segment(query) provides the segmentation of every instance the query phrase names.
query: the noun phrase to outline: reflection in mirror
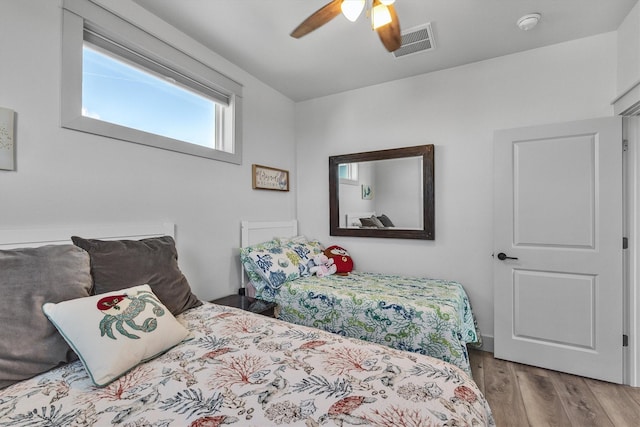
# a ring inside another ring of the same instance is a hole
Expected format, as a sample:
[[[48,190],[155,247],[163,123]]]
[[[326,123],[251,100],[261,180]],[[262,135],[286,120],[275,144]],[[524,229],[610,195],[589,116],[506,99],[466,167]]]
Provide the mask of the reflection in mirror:
[[[416,239],[434,239],[434,216],[433,145],[421,146],[343,155],[330,157],[329,162],[330,176],[330,223],[331,235],[346,236],[409,238]]]
[[[386,227],[393,227],[401,229],[422,229],[423,225],[422,166],[422,157],[410,157],[404,158],[341,164],[339,166],[340,175],[339,186],[340,228],[354,228],[367,227],[362,222],[372,216],[376,217],[384,215],[388,218]],[[356,175],[348,175],[344,172],[355,171]]]

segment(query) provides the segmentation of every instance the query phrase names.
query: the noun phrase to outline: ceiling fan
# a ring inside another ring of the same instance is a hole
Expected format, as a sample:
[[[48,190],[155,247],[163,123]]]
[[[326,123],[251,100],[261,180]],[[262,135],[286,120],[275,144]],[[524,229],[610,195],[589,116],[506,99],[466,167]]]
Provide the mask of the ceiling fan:
[[[386,49],[390,52],[397,50],[401,45],[401,34],[399,21],[393,5],[395,0],[333,0],[306,18],[291,34],[292,37],[299,38],[315,30],[330,21],[342,12],[350,21],[354,22],[365,8],[365,4],[368,4],[367,13],[371,17],[373,29],[378,33],[379,37]]]

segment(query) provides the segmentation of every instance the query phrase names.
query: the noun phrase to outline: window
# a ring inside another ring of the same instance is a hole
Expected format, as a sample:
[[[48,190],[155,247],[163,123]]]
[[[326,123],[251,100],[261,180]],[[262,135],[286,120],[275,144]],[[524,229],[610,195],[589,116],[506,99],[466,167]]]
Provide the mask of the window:
[[[358,180],[358,163],[349,163],[345,164],[339,164],[338,167],[339,177],[339,181],[341,184],[358,185],[359,181]]]
[[[101,51],[86,41],[83,48],[82,79],[82,115],[88,117],[202,146],[225,150],[216,140],[216,114],[220,114],[215,102],[193,91],[180,87],[173,82],[154,75],[134,65],[130,65],[107,53]]]
[[[241,138],[240,127],[242,86],[191,57],[101,8],[85,0],[64,0],[62,98],[62,123],[63,127],[193,155],[241,164]]]

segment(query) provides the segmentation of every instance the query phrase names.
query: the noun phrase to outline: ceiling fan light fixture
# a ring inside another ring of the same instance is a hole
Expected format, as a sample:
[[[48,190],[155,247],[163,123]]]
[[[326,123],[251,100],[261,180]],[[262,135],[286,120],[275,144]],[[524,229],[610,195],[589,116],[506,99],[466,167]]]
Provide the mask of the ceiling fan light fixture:
[[[298,39],[313,31],[329,22],[342,13],[351,21],[355,21],[366,7],[367,14],[367,18],[371,20],[371,24],[387,51],[392,52],[400,48],[402,44],[402,36],[399,21],[393,4],[385,5],[379,0],[331,0],[304,20],[290,33],[291,37]],[[392,0],[382,0],[388,2]]]
[[[391,14],[387,6],[381,3],[380,0],[374,0],[373,4],[373,8],[371,12],[373,29],[376,29],[392,22]]]
[[[341,10],[343,15],[351,22],[355,22],[362,12],[365,6],[365,0],[343,0],[341,4]]]

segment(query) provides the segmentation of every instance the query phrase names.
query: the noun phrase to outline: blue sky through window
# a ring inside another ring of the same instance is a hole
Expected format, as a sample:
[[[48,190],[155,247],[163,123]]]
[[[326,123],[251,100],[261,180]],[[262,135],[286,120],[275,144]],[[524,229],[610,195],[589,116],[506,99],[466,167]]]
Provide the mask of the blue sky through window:
[[[89,47],[85,44],[83,52],[82,115],[123,126],[215,149],[215,104],[212,100],[181,87],[168,80],[163,79],[130,65]]]

